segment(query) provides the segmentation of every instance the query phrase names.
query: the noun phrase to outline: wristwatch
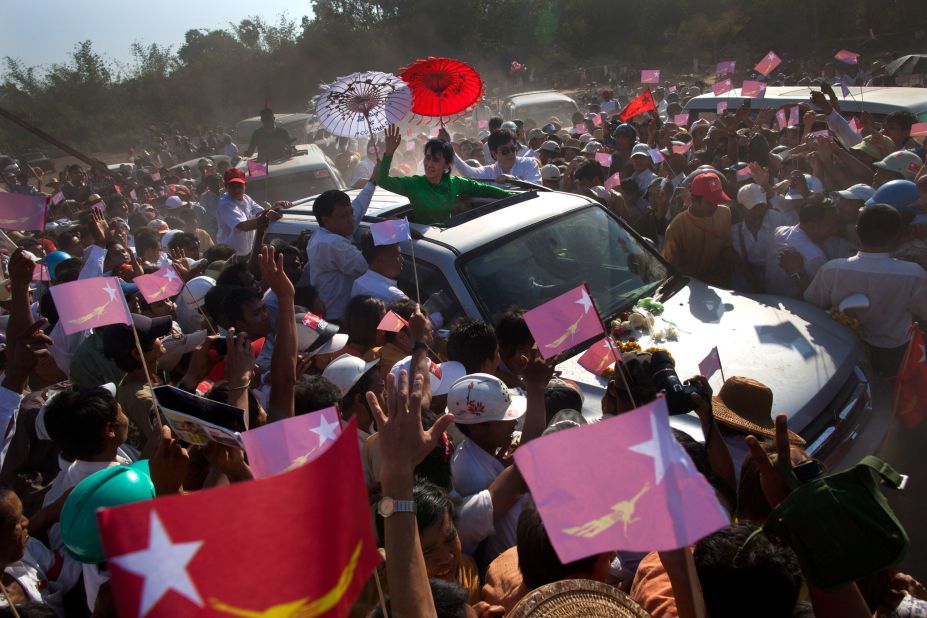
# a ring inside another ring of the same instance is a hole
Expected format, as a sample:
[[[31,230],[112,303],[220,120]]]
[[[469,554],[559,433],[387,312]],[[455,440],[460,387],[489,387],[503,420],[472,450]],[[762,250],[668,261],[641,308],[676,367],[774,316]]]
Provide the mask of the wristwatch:
[[[415,341],[413,344],[412,350],[413,352],[419,350],[428,350],[428,348],[427,344],[421,341]]]
[[[415,502],[412,500],[398,500],[385,496],[379,501],[377,509],[379,514],[384,518],[389,518],[395,513],[414,513],[416,510]]]

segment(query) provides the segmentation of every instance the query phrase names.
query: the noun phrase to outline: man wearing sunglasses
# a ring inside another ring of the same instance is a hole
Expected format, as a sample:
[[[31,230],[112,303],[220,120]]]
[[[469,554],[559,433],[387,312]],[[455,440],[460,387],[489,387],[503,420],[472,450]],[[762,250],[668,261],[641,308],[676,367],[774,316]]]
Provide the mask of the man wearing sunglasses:
[[[538,160],[532,157],[521,157],[517,155],[518,146],[510,132],[503,130],[495,130],[490,135],[487,142],[494,164],[477,167],[468,166],[461,157],[455,153],[454,162],[454,169],[458,174],[472,179],[489,180],[495,180],[502,176],[511,176],[534,183],[541,184],[541,176]],[[445,139],[447,133],[443,131],[441,139]]]

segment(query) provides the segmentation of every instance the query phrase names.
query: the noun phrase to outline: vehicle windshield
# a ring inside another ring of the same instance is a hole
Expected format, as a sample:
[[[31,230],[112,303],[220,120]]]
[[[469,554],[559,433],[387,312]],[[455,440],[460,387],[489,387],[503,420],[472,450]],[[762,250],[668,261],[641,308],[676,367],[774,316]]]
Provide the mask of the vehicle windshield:
[[[555,101],[547,103],[542,103],[527,105],[517,105],[514,110],[514,117],[524,120],[532,119],[540,126],[549,122],[551,117],[557,117],[561,123],[567,123],[571,122],[572,115],[579,110],[576,107],[567,101]]]
[[[601,316],[607,318],[631,307],[637,300],[651,295],[671,273],[659,258],[619,224],[617,220],[601,207],[591,206],[532,228],[520,231],[464,257],[462,263],[462,275],[470,284],[477,302],[493,322],[513,304],[529,310],[585,282],[589,287]]]
[[[260,202],[268,202],[272,203],[282,200],[294,202],[298,200],[322,193],[327,190],[341,188],[338,182],[328,169],[321,168],[277,176],[273,175],[249,179],[247,185],[247,192],[254,199]]]

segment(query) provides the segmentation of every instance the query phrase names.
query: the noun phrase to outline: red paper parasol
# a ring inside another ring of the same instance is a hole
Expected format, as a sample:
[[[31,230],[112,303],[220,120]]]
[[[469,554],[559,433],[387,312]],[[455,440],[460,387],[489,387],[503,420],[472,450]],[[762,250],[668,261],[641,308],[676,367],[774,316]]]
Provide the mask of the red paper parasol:
[[[426,60],[417,60],[403,69],[400,76],[411,88],[413,95],[412,112],[419,115],[442,118],[462,112],[479,100],[483,91],[483,83],[477,72],[467,64],[453,59],[430,57]]]

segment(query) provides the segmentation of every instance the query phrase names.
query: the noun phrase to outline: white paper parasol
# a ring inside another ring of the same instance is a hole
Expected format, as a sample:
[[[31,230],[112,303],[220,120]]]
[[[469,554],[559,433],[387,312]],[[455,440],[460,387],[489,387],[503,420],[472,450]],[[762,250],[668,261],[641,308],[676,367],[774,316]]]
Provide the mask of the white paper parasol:
[[[412,104],[412,92],[404,81],[393,74],[378,72],[361,72],[342,77],[329,84],[321,85],[322,92],[312,100],[319,122],[324,129],[334,135],[344,137],[361,137],[384,131],[389,125],[397,123],[408,114]]]

